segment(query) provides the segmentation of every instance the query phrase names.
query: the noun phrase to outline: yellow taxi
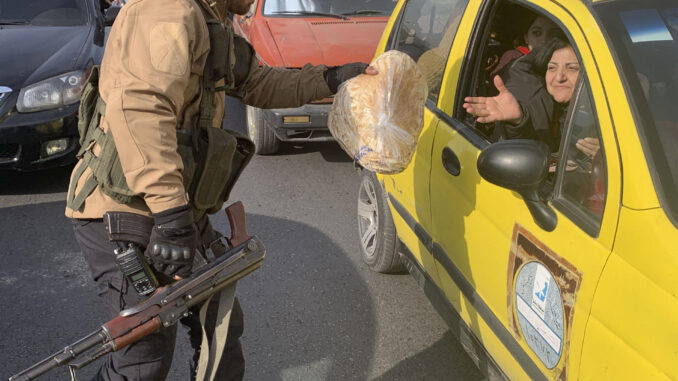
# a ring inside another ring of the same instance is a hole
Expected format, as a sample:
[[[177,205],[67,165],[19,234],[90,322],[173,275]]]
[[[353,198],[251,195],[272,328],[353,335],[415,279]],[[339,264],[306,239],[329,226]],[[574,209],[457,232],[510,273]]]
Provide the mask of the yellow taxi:
[[[491,378],[523,380],[678,380],[678,6],[674,0],[545,1],[541,0],[400,0],[388,23],[376,54],[396,48],[413,58],[429,83],[423,128],[414,157],[405,171],[394,175],[378,175],[363,169],[358,197],[358,225],[364,261],[376,272],[398,272],[406,266],[479,366]],[[530,19],[545,18],[569,43],[580,67],[559,127],[559,143],[554,150],[535,139],[508,139],[496,133],[499,123],[481,123],[463,107],[467,96],[495,96],[495,70],[510,49],[529,57],[529,51],[518,49],[528,37]],[[598,143],[596,153],[585,155],[579,144],[584,136]]]

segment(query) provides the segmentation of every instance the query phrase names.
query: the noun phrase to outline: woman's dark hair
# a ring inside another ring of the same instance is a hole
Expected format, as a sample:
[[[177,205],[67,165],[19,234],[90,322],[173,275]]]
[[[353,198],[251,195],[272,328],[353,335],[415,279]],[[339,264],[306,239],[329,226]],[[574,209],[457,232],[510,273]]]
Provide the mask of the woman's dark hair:
[[[522,12],[526,13],[522,17],[518,19],[519,23],[520,31],[518,36],[516,36],[516,40],[519,44],[527,46],[527,41],[525,41],[525,37],[528,33],[531,26],[536,21],[539,16],[538,14],[526,9]]]
[[[524,37],[531,25],[538,16],[538,14],[522,6],[513,3],[503,2],[497,12],[497,20],[493,23],[500,41],[512,44],[514,48],[525,44]]]
[[[555,51],[570,46],[572,46],[569,41],[563,37],[554,37],[550,39],[542,46],[534,49],[534,51],[530,53],[533,70],[540,75],[545,75],[548,63],[550,62],[552,56]]]

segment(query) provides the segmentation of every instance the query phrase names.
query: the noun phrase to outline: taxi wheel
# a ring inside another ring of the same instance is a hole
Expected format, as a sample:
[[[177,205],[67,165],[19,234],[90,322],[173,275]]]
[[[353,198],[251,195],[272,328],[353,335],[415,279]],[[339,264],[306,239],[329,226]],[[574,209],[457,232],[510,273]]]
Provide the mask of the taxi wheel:
[[[382,273],[392,273],[404,271],[404,267],[400,260],[397,244],[397,237],[394,224],[385,194],[375,174],[367,170],[362,170],[361,180],[357,206],[359,236],[364,262],[374,271]]]
[[[246,111],[248,135],[255,145],[255,153],[262,155],[273,154],[279,151],[280,145],[280,141],[275,134],[264,118],[264,114],[263,110],[255,107],[246,106]]]

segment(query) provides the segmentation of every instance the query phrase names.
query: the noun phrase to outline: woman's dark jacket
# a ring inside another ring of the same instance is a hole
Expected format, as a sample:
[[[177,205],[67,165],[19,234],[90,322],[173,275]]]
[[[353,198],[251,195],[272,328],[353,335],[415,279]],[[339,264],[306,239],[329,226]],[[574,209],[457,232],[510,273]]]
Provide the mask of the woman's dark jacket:
[[[522,108],[523,119],[516,125],[504,122],[496,122],[494,136],[496,140],[509,139],[534,139],[544,142],[550,147],[552,152],[557,152],[560,138],[559,126],[564,120],[566,112],[562,112],[563,107],[556,103],[546,89],[543,74],[534,69],[532,55],[528,54],[517,59],[509,64],[499,73],[506,87],[514,96]],[[557,124],[554,129],[554,115]]]

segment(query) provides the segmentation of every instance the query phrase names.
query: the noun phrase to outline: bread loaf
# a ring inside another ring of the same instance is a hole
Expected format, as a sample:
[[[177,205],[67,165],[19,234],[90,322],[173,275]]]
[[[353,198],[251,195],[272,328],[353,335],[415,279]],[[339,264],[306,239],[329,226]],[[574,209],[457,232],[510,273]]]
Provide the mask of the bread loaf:
[[[335,96],[328,123],[330,131],[342,148],[362,166],[378,173],[391,174],[400,172],[407,167],[413,156],[419,135],[423,127],[424,106],[427,95],[427,83],[416,64],[407,54],[395,50],[384,52],[370,64],[380,73],[375,75],[360,75],[346,82]]]

